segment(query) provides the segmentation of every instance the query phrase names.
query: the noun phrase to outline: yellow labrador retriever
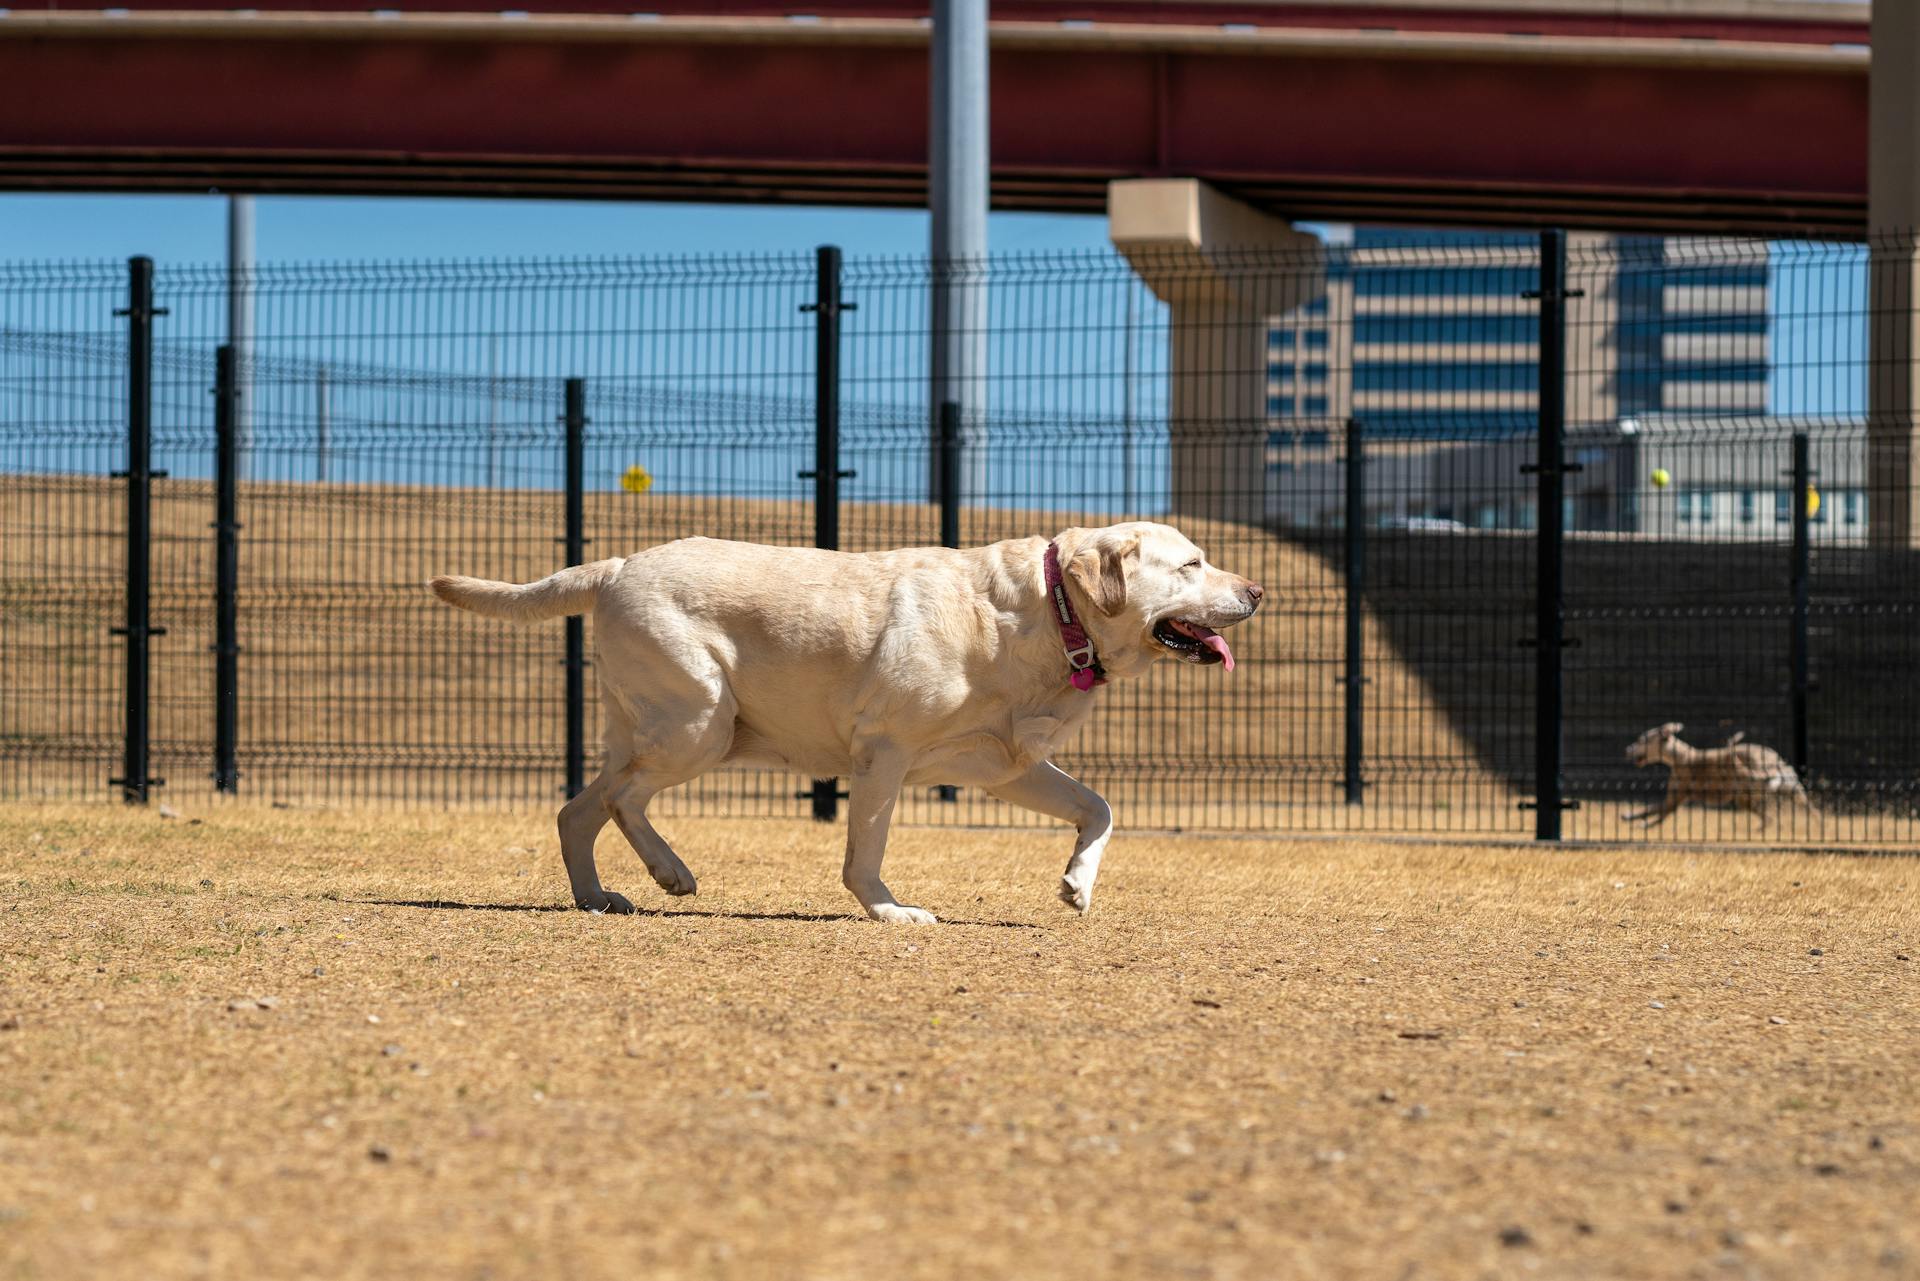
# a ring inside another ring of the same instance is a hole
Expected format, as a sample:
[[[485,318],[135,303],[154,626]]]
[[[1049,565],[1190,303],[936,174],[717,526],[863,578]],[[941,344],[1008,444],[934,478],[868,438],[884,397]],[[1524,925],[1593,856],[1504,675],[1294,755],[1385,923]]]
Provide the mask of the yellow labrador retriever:
[[[1061,899],[1085,914],[1112,826],[1111,809],[1098,795],[1051,764],[1048,757],[1090,717],[1105,682],[1139,677],[1163,657],[1233,669],[1232,652],[1218,631],[1250,617],[1262,599],[1259,585],[1209,565],[1200,549],[1169,526],[1140,522],[1008,541],[969,550],[932,548],[853,554],[692,538],[565,570],[528,586],[443,575],[430,584],[440,599],[486,616],[529,621],[591,612],[597,637],[597,668],[608,724],[605,770],[559,813],[559,839],[575,902],[588,910],[631,912],[630,901],[601,887],[592,849],[610,816],[669,895],[693,894],[696,879],[647,820],[652,797],[724,764],[752,764],[850,780],[849,829],[842,881],[875,921],[933,923],[933,913],[897,902],[880,877],[890,818],[903,784],[977,785],[1000,799],[1074,823],[1080,834],[1060,888]]]

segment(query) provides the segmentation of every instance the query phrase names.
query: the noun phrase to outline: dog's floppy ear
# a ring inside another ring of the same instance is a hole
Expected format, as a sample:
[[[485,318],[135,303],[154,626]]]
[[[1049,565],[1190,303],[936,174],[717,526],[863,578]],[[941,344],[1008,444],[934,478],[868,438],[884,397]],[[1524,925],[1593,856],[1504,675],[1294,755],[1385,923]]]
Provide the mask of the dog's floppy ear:
[[[1125,606],[1127,595],[1127,561],[1138,559],[1140,536],[1137,532],[1122,534],[1101,532],[1077,546],[1064,572],[1103,615],[1117,615]]]

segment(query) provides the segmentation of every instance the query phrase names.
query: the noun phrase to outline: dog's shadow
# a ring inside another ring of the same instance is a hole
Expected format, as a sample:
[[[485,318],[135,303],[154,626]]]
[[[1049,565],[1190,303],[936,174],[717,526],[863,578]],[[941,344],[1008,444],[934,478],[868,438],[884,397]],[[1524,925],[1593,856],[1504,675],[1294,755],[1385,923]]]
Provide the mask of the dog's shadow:
[[[718,920],[816,922],[856,921],[860,918],[850,913],[759,912],[688,909],[667,909],[636,907],[635,912],[606,915],[652,918],[702,918]],[[572,906],[560,904],[471,903],[451,900],[343,900],[358,906],[380,906],[439,911],[487,911],[533,913],[571,913],[583,910]],[[1004,929],[1041,929],[1040,925],[1029,922],[990,921],[940,918],[943,925]]]

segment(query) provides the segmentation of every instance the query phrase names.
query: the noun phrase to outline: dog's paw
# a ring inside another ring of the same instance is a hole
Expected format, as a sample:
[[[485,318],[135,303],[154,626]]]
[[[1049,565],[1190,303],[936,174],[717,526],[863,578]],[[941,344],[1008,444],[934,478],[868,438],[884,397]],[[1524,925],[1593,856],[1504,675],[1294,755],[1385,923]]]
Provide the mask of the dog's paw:
[[[576,907],[598,914],[633,914],[636,910],[631,902],[624,896],[616,892],[602,891],[595,896],[576,899]]]
[[[920,908],[890,903],[870,906],[866,909],[871,919],[885,924],[905,924],[928,925],[938,923],[935,915]]]
[[[1090,909],[1093,889],[1091,885],[1080,886],[1071,877],[1062,877],[1057,894],[1063,903],[1073,908],[1081,915],[1086,915]]]
[[[694,875],[682,865],[663,871],[653,871],[653,876],[657,884],[669,895],[678,897],[692,895],[697,892],[697,884]]]

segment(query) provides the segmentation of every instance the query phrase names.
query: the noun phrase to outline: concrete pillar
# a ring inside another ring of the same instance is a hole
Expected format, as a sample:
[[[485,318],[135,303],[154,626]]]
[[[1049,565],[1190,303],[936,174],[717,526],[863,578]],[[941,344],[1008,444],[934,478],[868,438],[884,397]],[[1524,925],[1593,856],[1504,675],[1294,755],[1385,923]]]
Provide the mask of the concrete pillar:
[[[1915,448],[1917,368],[1920,364],[1920,332],[1915,315],[1920,254],[1916,252],[1916,232],[1920,230],[1920,9],[1911,3],[1875,3],[1871,18],[1869,225],[1872,236],[1869,265],[1868,537],[1870,545],[1888,548],[1920,547],[1920,506],[1915,503],[1920,484],[1920,455]]]
[[[1319,240],[1192,179],[1120,180],[1109,185],[1109,231],[1112,242],[1156,296],[1169,307],[1169,412],[1171,508],[1177,514],[1261,524],[1266,519],[1266,338],[1269,321],[1311,301],[1324,291],[1324,256]]]

